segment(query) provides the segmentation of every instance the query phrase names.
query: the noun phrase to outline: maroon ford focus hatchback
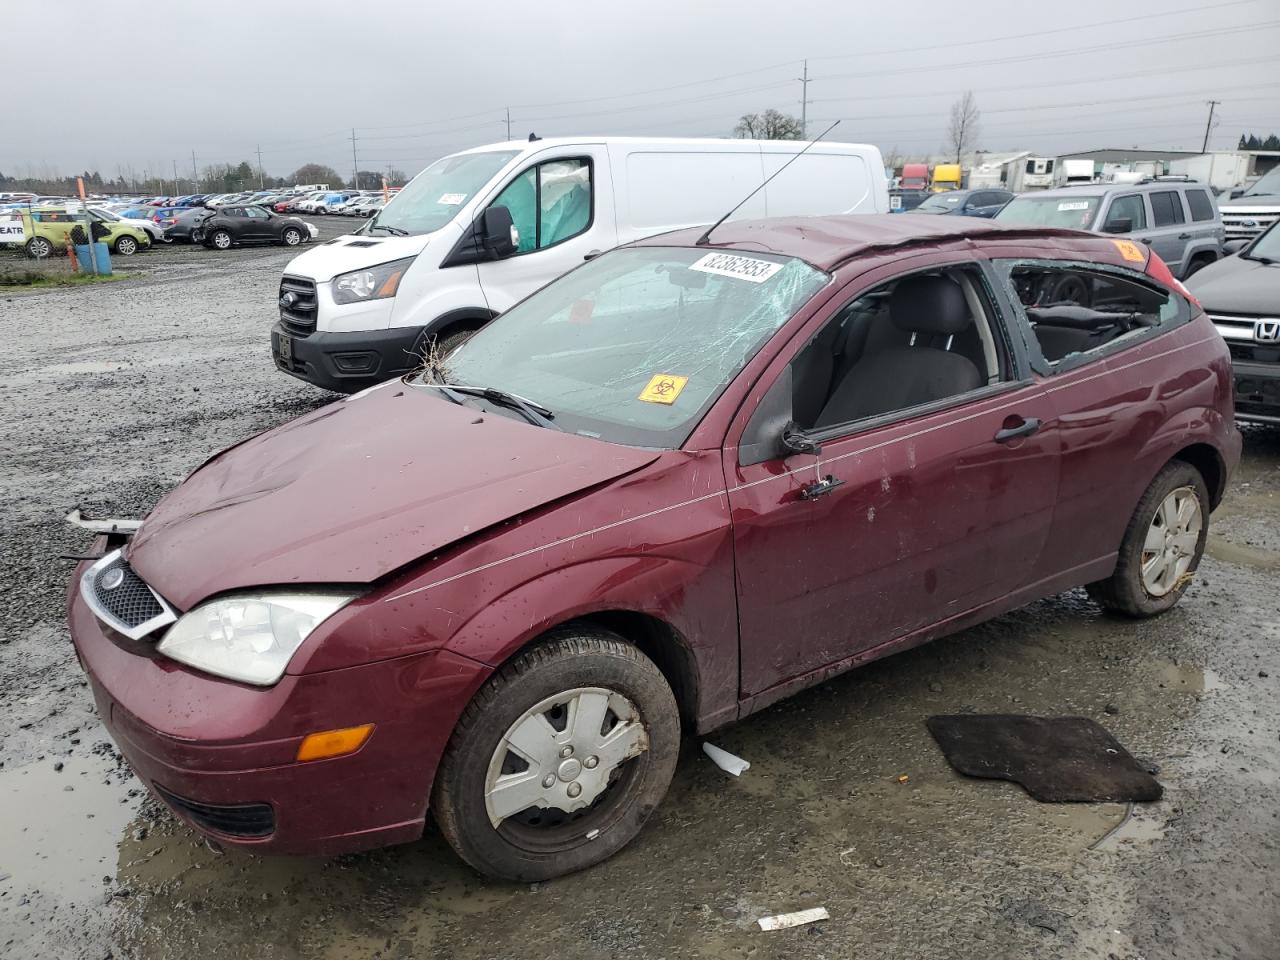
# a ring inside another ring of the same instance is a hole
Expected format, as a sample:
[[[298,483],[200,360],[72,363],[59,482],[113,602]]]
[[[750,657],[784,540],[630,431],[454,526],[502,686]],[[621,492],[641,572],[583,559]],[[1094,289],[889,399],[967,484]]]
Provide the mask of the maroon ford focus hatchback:
[[[1198,566],[1210,517],[1239,458],[1228,350],[1210,322],[1154,255],[1126,241],[957,219],[864,216],[730,223],[701,245],[696,230],[655,237],[596,258],[515,306],[442,363],[315,411],[216,455],[163,500],[131,539],[100,537],[101,558],[81,565],[70,592],[69,623],[103,720],[136,772],[180,817],[221,842],[263,852],[325,854],[415,840],[430,811],[457,853],[482,873],[527,881],[562,874],[608,858],[637,834],[672,778],[682,732],[706,733],[838,672],[1082,584],[1105,607],[1134,617],[1158,614],[1176,603]]]

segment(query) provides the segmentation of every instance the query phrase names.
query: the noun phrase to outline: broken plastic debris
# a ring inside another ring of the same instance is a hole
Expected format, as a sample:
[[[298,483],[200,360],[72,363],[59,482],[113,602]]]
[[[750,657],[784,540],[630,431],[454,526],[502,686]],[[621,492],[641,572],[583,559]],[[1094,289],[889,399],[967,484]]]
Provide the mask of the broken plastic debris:
[[[795,912],[759,918],[757,922],[762,931],[768,931],[791,928],[822,920],[829,919],[829,913],[825,907],[818,907]]]
[[[897,777],[897,783],[904,784],[908,782],[910,778],[908,774],[902,774]]]
[[[106,519],[96,520],[84,517],[78,507],[66,515],[65,521],[74,526],[96,533],[132,534],[141,526],[141,520],[131,519]]]
[[[751,767],[749,762],[707,742],[703,742],[702,746],[705,754],[723,771],[736,777]]]

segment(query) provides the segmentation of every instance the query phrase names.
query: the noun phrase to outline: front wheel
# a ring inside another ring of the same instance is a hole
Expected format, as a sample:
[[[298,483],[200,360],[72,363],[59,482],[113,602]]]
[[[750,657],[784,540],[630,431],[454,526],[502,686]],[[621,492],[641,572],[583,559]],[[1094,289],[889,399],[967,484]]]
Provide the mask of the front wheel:
[[[574,872],[605,860],[630,842],[665,795],[679,754],[680,721],[672,690],[653,662],[612,632],[586,627],[562,628],[499,670],[474,697],[454,730],[437,778],[432,807],[445,838],[462,859],[485,875],[521,882],[538,881]]]
[[[117,239],[114,249],[116,253],[122,256],[131,256],[135,254],[139,248],[138,241],[132,237],[128,236],[122,236]]]
[[[282,234],[282,241],[285,245],[292,246],[298,245],[302,239],[301,231],[295,227],[287,227]]]
[[[225,230],[216,230],[207,238],[206,244],[220,250],[228,250],[232,245],[232,238],[229,232]]]
[[[1087,585],[1090,596],[1106,608],[1133,617],[1151,617],[1164,612],[1176,604],[1193,578],[1203,553],[1208,531],[1209,496],[1202,474],[1190,464],[1175,460],[1164,467],[1144,493],[1130,521],[1121,544],[1116,569],[1110,578]]]

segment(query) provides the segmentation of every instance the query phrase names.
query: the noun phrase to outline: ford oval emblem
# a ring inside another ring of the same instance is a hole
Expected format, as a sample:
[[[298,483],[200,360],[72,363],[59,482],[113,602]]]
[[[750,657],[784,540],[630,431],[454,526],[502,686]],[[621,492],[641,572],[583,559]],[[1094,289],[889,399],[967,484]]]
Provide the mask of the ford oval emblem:
[[[1246,228],[1256,228],[1258,225],[1258,221],[1251,219],[1242,219],[1240,222],[1240,226]]]
[[[100,582],[101,588],[105,590],[113,590],[121,586],[124,580],[124,574],[122,570],[118,568],[113,568],[105,573]]]
[[[279,301],[280,306],[284,308],[290,308],[297,302],[297,295],[291,291],[280,296]]]

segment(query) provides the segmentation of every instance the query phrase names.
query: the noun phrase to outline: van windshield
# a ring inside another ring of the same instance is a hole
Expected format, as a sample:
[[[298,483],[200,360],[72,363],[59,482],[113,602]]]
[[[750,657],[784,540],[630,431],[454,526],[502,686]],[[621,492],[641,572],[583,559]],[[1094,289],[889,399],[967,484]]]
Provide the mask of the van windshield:
[[[489,151],[446,157],[431,165],[391,198],[390,202],[374,217],[367,232],[403,235],[428,233],[440,229],[454,217],[460,208],[500,170],[517,155],[519,151]]]
[[[1101,196],[1062,195],[1046,196],[1023,195],[1014,197],[996,216],[997,221],[1005,223],[1087,230],[1091,226],[1100,205]]]
[[[451,384],[494,388],[537,402],[554,415],[554,425],[562,429],[620,444],[673,449],[683,443],[709,407],[763,344],[830,280],[828,275],[800,260],[769,254],[687,248],[624,248],[599,257],[550,284],[495,319],[441,363],[441,373]]]

